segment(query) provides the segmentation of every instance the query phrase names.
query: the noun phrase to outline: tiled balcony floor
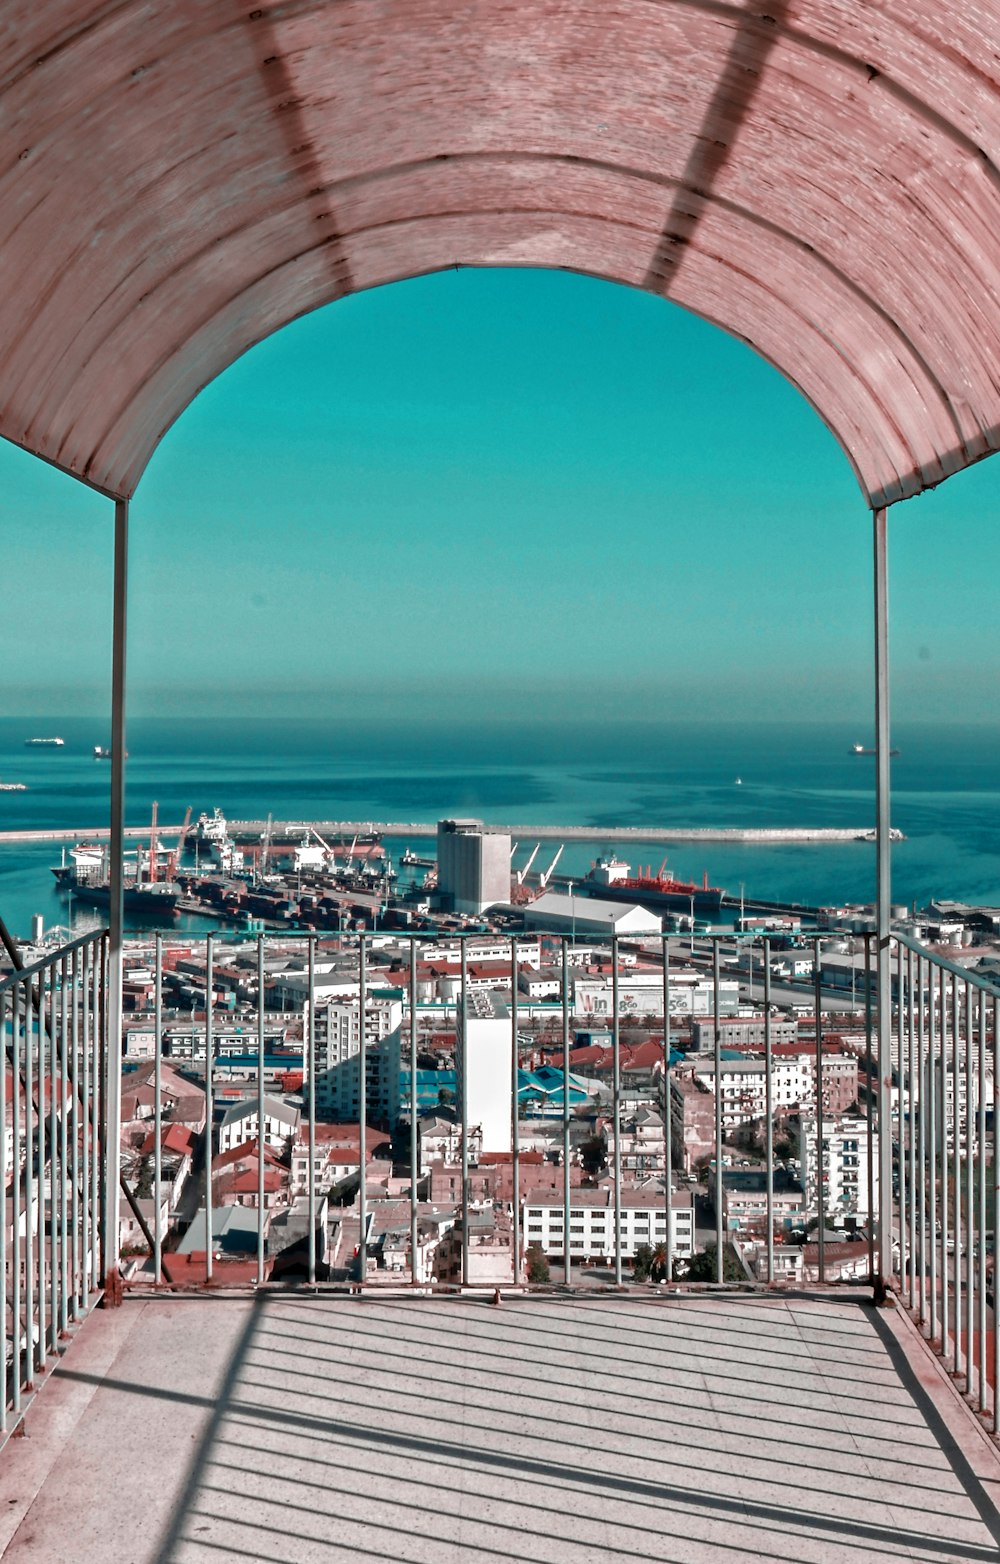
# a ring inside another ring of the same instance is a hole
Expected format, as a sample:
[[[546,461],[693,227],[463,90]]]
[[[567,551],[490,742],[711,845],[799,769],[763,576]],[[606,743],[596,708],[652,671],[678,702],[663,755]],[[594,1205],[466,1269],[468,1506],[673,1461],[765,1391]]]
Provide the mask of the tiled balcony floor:
[[[128,1299],[121,1310],[92,1316],[26,1417],[27,1434],[0,1451],[0,1541],[5,1559],[53,1564],[218,1564],[222,1561],[400,1560],[439,1564],[621,1560],[696,1561],[997,1560],[1000,1463],[904,1319],[849,1296],[652,1298],[591,1295],[488,1302],[272,1294],[264,1298]]]

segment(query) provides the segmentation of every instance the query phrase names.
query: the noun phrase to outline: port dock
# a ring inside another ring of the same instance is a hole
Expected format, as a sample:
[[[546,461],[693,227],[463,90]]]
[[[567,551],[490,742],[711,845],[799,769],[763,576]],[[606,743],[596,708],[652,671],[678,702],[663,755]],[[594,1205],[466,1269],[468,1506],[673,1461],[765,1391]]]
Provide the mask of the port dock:
[[[577,840],[643,844],[696,843],[806,843],[874,842],[874,826],[840,828],[784,827],[633,827],[592,825],[576,826],[517,824],[502,825],[489,822],[491,828],[518,838],[563,841]],[[271,821],[270,830],[273,836],[309,827],[323,835],[375,833],[383,837],[437,838],[437,823],[421,822],[335,821]],[[110,838],[108,827],[0,831],[0,845],[39,842],[101,841]],[[266,820],[229,820],[231,829],[240,833],[265,833],[269,826]],[[149,837],[149,826],[125,828],[124,836],[131,841]],[[157,831],[162,837],[180,833],[179,824],[160,824]],[[902,832],[894,829],[891,834],[894,841],[906,840]]]

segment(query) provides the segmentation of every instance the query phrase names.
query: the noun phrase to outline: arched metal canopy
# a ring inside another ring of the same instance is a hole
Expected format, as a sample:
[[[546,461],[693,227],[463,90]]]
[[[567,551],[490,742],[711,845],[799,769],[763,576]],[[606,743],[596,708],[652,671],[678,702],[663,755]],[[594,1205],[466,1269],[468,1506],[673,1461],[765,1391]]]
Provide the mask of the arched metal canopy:
[[[1000,447],[1000,58],[1000,0],[304,0],[256,5],[247,0],[5,0],[0,18],[0,434],[115,497],[130,496],[163,433],[202,388],[250,346],[295,317],[355,290],[453,265],[552,266],[579,270],[658,292],[744,339],[798,386],[841,442],[873,509],[914,494]]]

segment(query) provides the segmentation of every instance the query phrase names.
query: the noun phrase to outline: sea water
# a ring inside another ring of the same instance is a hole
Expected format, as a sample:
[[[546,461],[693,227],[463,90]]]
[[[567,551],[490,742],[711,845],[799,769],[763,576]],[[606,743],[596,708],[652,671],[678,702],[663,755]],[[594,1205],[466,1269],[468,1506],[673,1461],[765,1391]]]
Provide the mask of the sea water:
[[[433,822],[448,815],[475,816],[494,823],[590,826],[590,840],[567,843],[558,871],[583,875],[598,852],[613,850],[615,827],[871,827],[874,823],[874,759],[850,753],[853,743],[870,743],[870,734],[840,724],[592,723],[585,721],[462,724],[355,721],[133,719],[128,725],[127,824],[148,824],[154,798],[165,825],[217,806],[230,818]],[[933,896],[1000,905],[1000,736],[993,728],[907,725],[892,734],[900,755],[892,763],[893,822],[908,838],[893,848],[893,893],[895,901],[922,904]],[[0,780],[25,782],[25,793],[0,793],[0,830],[70,828],[82,836],[108,822],[110,765],[93,757],[93,745],[111,742],[106,722],[67,718],[0,719]],[[734,895],[818,904],[873,899],[875,849],[868,843],[828,844],[684,844],[620,848],[620,855],[658,870],[664,857],[676,877],[701,880],[703,872]],[[49,870],[61,858],[61,845],[0,846],[0,915],[17,934],[27,933],[34,912],[49,925],[66,922],[66,907]],[[59,735],[62,748],[25,748],[25,739]],[[559,841],[542,844],[534,868],[550,863]],[[514,863],[521,864],[535,843],[525,838]],[[394,856],[408,843],[405,836],[388,844]],[[432,852],[431,843],[414,838],[417,851]]]

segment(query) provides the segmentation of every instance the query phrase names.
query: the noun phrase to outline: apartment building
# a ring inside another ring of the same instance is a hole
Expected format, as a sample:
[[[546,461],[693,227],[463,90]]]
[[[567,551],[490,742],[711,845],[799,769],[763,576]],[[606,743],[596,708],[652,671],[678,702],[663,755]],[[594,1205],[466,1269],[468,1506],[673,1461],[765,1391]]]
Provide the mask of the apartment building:
[[[612,1260],[615,1249],[615,1213],[613,1188],[603,1187],[596,1189],[574,1189],[571,1193],[569,1248],[571,1260]],[[621,1208],[621,1250],[624,1257],[632,1257],[640,1245],[656,1246],[667,1238],[665,1199],[663,1190],[622,1189]],[[565,1254],[564,1203],[548,1189],[529,1188],[522,1199],[522,1234],[525,1247],[538,1246],[549,1256]],[[694,1212],[690,1193],[674,1191],[671,1197],[671,1241],[676,1258],[690,1258],[694,1251]]]

